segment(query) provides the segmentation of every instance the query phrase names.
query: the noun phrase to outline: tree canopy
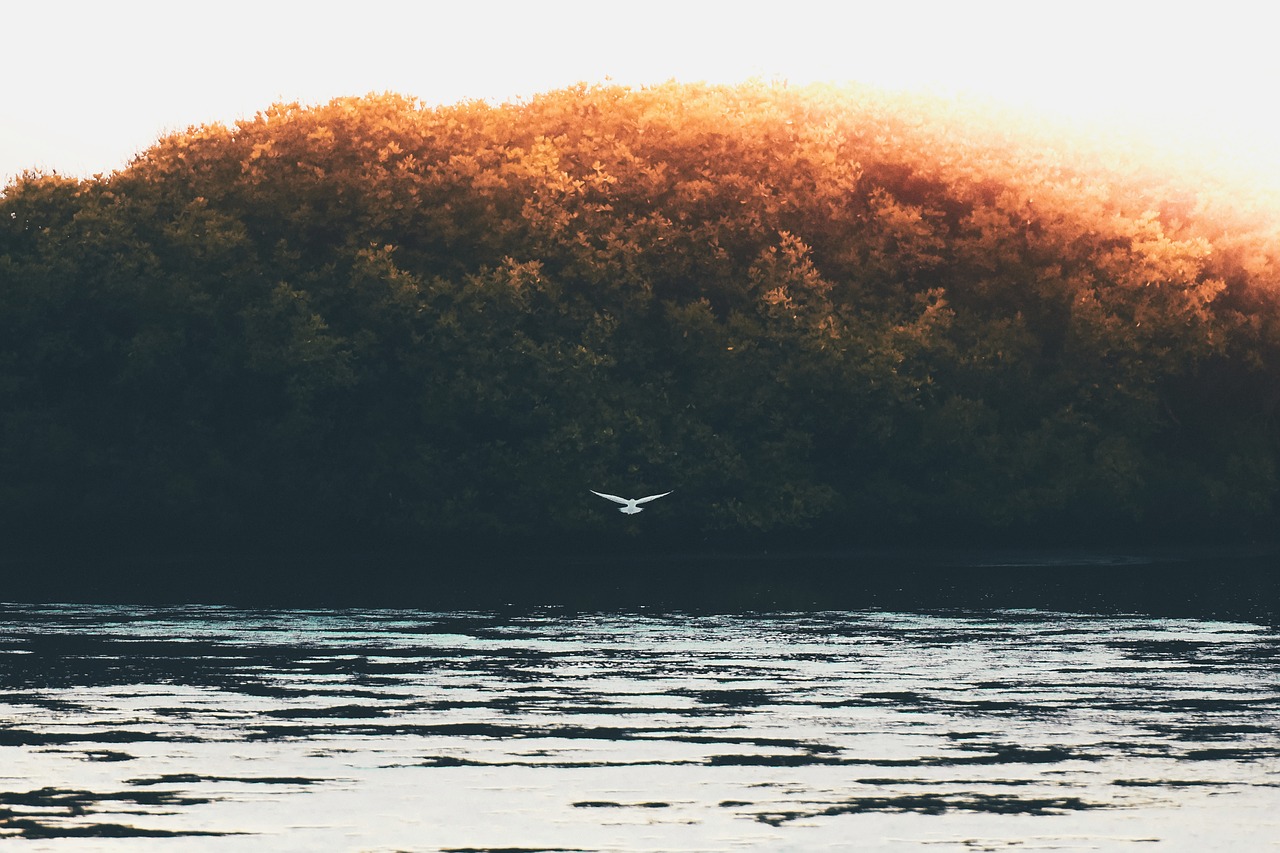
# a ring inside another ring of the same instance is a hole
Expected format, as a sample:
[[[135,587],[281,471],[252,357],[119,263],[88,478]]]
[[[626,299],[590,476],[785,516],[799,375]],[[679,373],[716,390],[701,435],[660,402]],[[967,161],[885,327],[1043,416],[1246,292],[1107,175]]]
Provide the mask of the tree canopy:
[[[924,536],[1264,535],[1276,524],[1280,324],[1277,216],[1229,189],[1079,143],[1027,131],[949,102],[856,88],[669,84],[655,87],[579,86],[513,104],[429,107],[397,94],[338,100],[314,108],[281,104],[231,127],[209,125],[164,137],[123,170],[83,181],[28,173],[0,195],[0,526],[12,541],[69,529],[176,542],[289,541],[325,536],[377,541],[636,539],[669,542],[758,535],[827,542],[918,541]],[[586,490],[636,495],[677,491],[630,520]]]

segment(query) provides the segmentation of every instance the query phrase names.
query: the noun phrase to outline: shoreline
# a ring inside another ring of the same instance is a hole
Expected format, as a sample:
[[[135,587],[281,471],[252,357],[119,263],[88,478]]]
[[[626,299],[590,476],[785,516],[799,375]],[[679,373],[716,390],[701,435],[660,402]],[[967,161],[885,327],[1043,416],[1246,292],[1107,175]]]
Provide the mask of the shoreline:
[[[637,553],[472,552],[342,551],[231,551],[74,554],[67,551],[0,556],[4,581],[0,601],[35,603],[65,602],[151,605],[200,604],[266,607],[469,609],[518,608],[713,610],[725,611],[863,609],[1034,609],[1226,616],[1280,620],[1280,545],[1258,543],[1228,546],[1162,546],[1119,548],[892,548],[707,550]]]

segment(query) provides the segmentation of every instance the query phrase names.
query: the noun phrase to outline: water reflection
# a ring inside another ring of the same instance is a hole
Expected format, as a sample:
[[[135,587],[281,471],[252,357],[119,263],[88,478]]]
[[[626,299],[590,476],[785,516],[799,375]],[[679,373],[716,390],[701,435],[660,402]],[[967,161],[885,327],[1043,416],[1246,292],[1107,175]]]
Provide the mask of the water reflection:
[[[724,615],[557,612],[437,613],[387,610],[263,611],[230,607],[0,606],[0,835],[75,845],[77,838],[128,837],[134,850],[153,842],[193,849],[613,850],[846,849],[855,836],[860,850],[971,849],[1105,847],[1165,841],[1170,849],[1265,849],[1276,837],[1274,807],[1280,800],[1280,634],[1256,623],[1011,611],[932,614],[849,612]]]

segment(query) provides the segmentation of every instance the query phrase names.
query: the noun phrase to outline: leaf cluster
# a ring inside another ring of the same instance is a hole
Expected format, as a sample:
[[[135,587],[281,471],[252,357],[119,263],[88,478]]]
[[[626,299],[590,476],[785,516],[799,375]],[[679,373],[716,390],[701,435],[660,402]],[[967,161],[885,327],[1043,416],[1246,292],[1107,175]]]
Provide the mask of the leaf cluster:
[[[545,541],[645,534],[663,541],[764,535],[844,542],[929,537],[1265,531],[1275,520],[1280,351],[1275,217],[1206,182],[1193,182],[951,103],[855,88],[668,84],[656,87],[578,86],[514,104],[429,107],[396,94],[336,100],[322,106],[279,105],[234,126],[203,126],[163,138],[122,171],[84,181],[26,174],[0,196],[0,512],[12,536],[66,525],[183,541],[341,536],[376,541],[488,537]],[[621,520],[587,488],[625,494],[678,490],[636,520]]]

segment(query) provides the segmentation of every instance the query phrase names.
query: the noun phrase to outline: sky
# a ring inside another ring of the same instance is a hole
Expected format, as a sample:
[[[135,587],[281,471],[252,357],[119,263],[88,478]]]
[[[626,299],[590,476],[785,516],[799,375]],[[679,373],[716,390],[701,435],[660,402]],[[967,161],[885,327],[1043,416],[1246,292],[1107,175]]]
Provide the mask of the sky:
[[[1247,0],[1107,0],[950,0],[779,0],[775,2],[554,0],[442,2],[398,0],[220,0],[216,4],[172,0],[45,0],[5,5],[0,53],[0,182],[32,169],[84,177],[120,168],[166,133],[205,123],[233,123],[277,102],[323,103],[334,97],[394,91],[437,105],[478,98],[500,103],[583,82],[640,86],[675,80],[735,83],[752,77],[791,82],[852,81],[893,89],[985,100],[1061,121],[1100,126],[1280,182],[1280,111],[1274,108],[1280,75],[1280,5]]]

